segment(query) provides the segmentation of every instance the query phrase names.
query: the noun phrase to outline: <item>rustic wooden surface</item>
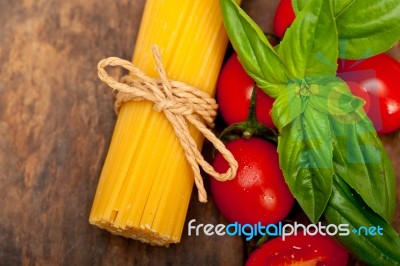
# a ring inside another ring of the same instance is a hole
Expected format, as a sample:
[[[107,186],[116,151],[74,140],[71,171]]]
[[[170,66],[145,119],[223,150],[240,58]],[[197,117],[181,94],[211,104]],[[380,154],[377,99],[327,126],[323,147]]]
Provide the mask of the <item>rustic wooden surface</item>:
[[[107,56],[116,56],[127,59],[131,57],[145,0],[123,0],[119,1],[81,0],[58,1],[52,0],[26,0],[22,1],[0,1],[0,207],[0,265],[242,265],[247,253],[241,238],[225,237],[190,237],[184,232],[181,244],[165,248],[153,247],[134,241],[115,236],[88,223],[89,212],[116,118],[113,109],[113,95],[97,78],[96,65],[99,60]],[[271,28],[271,16],[276,6],[277,0],[253,0],[245,2],[244,7],[267,33]],[[188,220],[195,218],[198,223],[218,223],[224,221],[212,203],[199,204],[194,196],[189,207]],[[399,166],[400,144],[399,137],[397,133],[384,137],[384,142],[395,164]],[[113,69],[114,76],[122,76],[121,70]],[[396,175],[400,177],[400,167],[396,168]]]

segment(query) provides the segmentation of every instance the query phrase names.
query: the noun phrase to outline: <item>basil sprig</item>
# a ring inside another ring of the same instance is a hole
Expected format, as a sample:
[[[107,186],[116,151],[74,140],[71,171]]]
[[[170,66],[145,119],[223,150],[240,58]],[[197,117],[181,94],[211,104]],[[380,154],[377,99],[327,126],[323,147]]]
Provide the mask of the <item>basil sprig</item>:
[[[395,184],[392,166],[374,129],[372,124],[362,108],[364,101],[352,95],[346,83],[336,77],[337,61],[341,44],[338,32],[338,19],[351,9],[352,5],[340,5],[341,1],[312,0],[302,1],[298,0],[297,8],[301,6],[295,20],[286,33],[278,49],[274,49],[268,42],[261,30],[241,8],[232,0],[221,0],[223,17],[228,34],[241,62],[248,73],[265,92],[276,99],[272,111],[274,121],[279,131],[278,149],[281,168],[290,190],[312,222],[317,222],[323,213],[331,197],[334,175],[338,175],[361,196],[363,200],[371,209],[388,222],[392,220],[395,207]],[[381,13],[367,14],[370,20],[379,24]],[[368,3],[381,6],[380,2],[393,2],[376,0]]]
[[[339,38],[339,44],[340,58],[349,59],[357,59],[369,57],[385,51],[391,48],[400,38],[400,9],[399,0],[333,0],[334,12]],[[296,13],[300,12],[310,0],[292,0],[293,7]]]

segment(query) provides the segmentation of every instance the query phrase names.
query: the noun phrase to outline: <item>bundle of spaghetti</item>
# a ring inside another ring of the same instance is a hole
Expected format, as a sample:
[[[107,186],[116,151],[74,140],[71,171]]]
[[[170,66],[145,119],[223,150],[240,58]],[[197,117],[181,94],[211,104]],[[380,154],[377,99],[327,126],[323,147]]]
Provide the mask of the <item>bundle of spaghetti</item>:
[[[180,143],[176,136],[172,127],[162,112],[154,112],[152,103],[147,101],[136,102],[130,101],[121,106],[106,159],[104,163],[89,219],[91,223],[117,234],[151,244],[167,246],[180,241],[193,186],[193,174]],[[228,41],[223,24],[218,0],[191,1],[185,0],[147,0],[145,7],[133,57],[133,64],[151,77],[157,76],[154,59],[152,54],[151,45],[157,45],[162,55],[162,60],[168,78],[186,83],[201,89],[210,95],[214,95],[215,86]],[[194,128],[190,128],[191,134],[200,150],[204,137]]]

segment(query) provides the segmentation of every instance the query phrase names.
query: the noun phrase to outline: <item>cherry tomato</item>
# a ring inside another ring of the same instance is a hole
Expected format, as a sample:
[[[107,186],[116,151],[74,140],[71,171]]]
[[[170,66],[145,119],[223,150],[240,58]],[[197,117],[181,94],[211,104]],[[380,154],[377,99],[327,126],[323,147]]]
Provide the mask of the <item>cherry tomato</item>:
[[[345,248],[340,245],[333,239],[327,235],[324,236],[320,234],[312,235],[306,234],[305,236],[302,232],[298,232],[297,235],[291,235],[286,237],[284,242],[281,237],[277,237],[264,243],[261,247],[252,253],[246,263],[246,266],[257,266],[266,265],[264,266],[280,265],[317,266],[315,265],[336,266],[346,266],[348,259],[348,253]]]
[[[227,124],[231,124],[245,121],[247,118],[249,113],[250,101],[253,89],[255,84],[252,78],[246,73],[238,59],[235,52],[228,60],[221,71],[217,85],[217,100],[219,105],[219,109],[222,117]],[[274,129],[276,128],[272,122],[271,111],[274,99],[270,97],[260,89],[257,87],[256,96],[256,117],[259,122],[269,127]]]
[[[227,143],[227,147],[232,153],[237,161],[239,166],[237,174],[234,179],[223,182],[218,181],[212,178],[210,182],[213,198],[217,207],[225,218],[230,222],[237,222],[241,224],[254,224],[260,222],[264,224],[277,223],[287,216],[292,207],[294,200],[285,181],[282,173],[279,167],[278,156],[275,145],[263,139],[253,137],[248,140],[240,138]],[[228,168],[228,164],[221,154],[217,154],[214,160],[213,165],[217,172],[225,172]]]
[[[356,61],[354,60],[339,60],[338,65],[338,75],[348,83],[353,82],[358,83],[366,93],[362,95],[356,95],[364,99],[369,104],[369,108],[366,112],[373,123],[375,128],[379,134],[384,134],[392,132],[400,128],[400,63],[388,55],[384,54],[380,54],[369,58]]]
[[[292,5],[291,0],[281,0],[278,5],[275,13],[274,20],[274,29],[275,35],[279,37],[279,38],[283,38],[284,34],[286,30],[291,24],[295,18],[295,14]]]

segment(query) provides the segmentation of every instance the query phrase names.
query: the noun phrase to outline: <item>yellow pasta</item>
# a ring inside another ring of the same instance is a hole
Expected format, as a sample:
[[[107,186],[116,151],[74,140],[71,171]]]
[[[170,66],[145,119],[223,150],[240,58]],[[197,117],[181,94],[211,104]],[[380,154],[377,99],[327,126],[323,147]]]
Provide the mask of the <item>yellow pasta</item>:
[[[192,171],[187,162],[179,141],[175,135],[172,127],[162,113],[153,111],[151,102],[128,102],[122,105],[118,117],[107,156],[103,168],[89,219],[90,223],[120,235],[140,240],[147,243],[166,246],[180,241],[194,180]],[[134,65],[150,76],[157,77],[151,46],[156,44],[161,51],[163,64],[170,79],[178,80],[199,88],[213,96],[217,78],[222,62],[228,40],[222,22],[218,0],[191,1],[187,0],[147,0],[133,58]],[[203,139],[198,131],[191,129],[191,133],[200,149]]]

